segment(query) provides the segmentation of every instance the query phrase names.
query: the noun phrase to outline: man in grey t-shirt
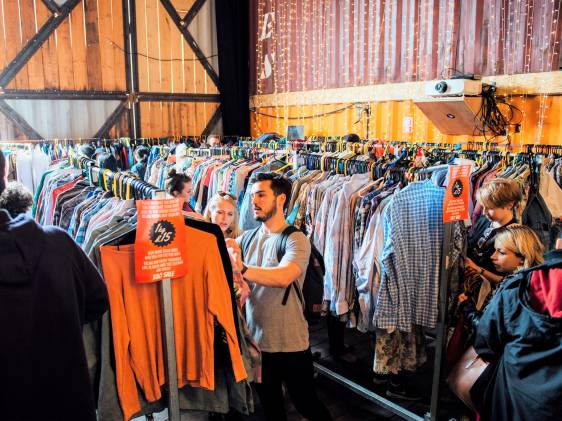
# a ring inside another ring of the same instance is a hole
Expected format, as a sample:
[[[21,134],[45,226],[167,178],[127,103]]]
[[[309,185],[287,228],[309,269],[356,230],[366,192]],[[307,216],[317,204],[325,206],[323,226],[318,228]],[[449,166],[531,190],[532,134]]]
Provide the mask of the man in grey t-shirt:
[[[267,420],[286,420],[282,387],[283,382],[297,410],[309,420],[328,421],[332,419],[328,411],[318,398],[314,390],[312,357],[309,344],[308,326],[304,317],[302,299],[292,287],[286,303],[282,305],[286,288],[296,281],[301,291],[309,260],[311,247],[309,241],[302,232],[294,232],[288,237],[283,257],[278,261],[277,248],[282,232],[287,226],[284,214],[291,195],[291,183],[287,178],[275,173],[259,173],[250,190],[254,218],[262,223],[256,232],[249,231],[235,241],[227,240],[234,262],[235,269],[241,272],[250,285],[251,294],[246,303],[246,315],[250,332],[262,351],[262,383],[256,386]],[[240,249],[244,236],[251,236],[243,257]]]

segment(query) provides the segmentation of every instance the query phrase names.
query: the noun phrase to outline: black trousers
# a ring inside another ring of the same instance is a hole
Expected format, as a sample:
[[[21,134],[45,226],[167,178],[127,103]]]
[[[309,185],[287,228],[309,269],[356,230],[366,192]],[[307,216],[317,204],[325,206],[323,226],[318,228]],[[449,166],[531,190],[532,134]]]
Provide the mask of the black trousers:
[[[338,356],[345,353],[346,351],[344,343],[344,334],[346,323],[341,321],[338,317],[336,317],[329,313],[326,318],[328,335],[329,344],[329,348],[330,354]]]
[[[282,387],[284,383],[291,399],[297,410],[302,416],[312,421],[332,421],[331,414],[317,396],[314,387],[314,374],[312,357],[310,348],[304,351],[287,353],[262,353],[262,383],[255,385],[262,405],[264,409],[266,420],[271,421],[287,421]]]

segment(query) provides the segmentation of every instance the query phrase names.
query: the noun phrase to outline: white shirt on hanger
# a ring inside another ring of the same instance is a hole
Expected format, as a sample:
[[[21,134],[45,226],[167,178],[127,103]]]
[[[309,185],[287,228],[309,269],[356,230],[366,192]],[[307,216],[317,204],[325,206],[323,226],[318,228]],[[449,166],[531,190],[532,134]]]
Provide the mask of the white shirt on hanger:
[[[33,174],[32,167],[32,158],[28,151],[24,151],[18,150],[16,157],[16,168],[17,180],[26,186],[30,191],[34,192]]]

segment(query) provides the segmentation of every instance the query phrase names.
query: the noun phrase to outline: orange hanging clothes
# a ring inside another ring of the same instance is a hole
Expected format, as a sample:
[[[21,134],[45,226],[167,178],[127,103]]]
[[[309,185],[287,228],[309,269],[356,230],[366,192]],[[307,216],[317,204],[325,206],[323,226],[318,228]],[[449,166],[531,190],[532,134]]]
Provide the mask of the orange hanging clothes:
[[[178,381],[180,387],[187,385],[213,390],[215,382],[214,367],[214,318],[225,330],[234,376],[237,382],[247,378],[238,342],[229,287],[215,236],[206,232],[186,226],[188,254],[187,262],[188,270],[184,278],[172,280],[172,292],[174,311],[174,326],[176,334],[176,342]]]
[[[118,395],[125,420],[129,420],[133,415],[141,410],[137,388],[137,382],[142,389],[148,402],[152,402],[161,398],[161,387],[165,382],[164,355],[163,351],[159,287],[158,283],[140,284],[134,282],[134,245],[104,246],[100,248],[104,279],[108,289],[116,368],[116,379]]]

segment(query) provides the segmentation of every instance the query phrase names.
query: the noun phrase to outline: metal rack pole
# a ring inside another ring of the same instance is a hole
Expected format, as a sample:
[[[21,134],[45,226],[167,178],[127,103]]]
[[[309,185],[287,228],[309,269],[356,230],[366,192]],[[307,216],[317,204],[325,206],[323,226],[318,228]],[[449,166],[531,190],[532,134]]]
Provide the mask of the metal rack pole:
[[[181,421],[179,401],[176,353],[173,311],[173,306],[171,288],[171,279],[165,279],[160,282],[162,305],[162,318],[164,326],[164,341],[166,356],[166,367],[168,390],[168,421]],[[165,198],[165,192],[161,191],[154,192],[154,198]]]
[[[445,223],[444,228],[444,236],[442,248],[440,275],[440,282],[438,308],[438,320],[436,328],[436,334],[435,355],[432,386],[431,405],[430,412],[425,415],[426,420],[436,421],[438,419],[439,403],[443,363],[443,357],[446,340],[447,309],[448,303],[448,272],[449,258],[448,254],[451,244],[453,229],[453,223]]]
[[[333,380],[368,400],[390,411],[406,420],[415,421],[423,421],[423,418],[409,411],[405,408],[363,387],[343,376],[317,363],[314,363],[314,367],[317,372]]]

